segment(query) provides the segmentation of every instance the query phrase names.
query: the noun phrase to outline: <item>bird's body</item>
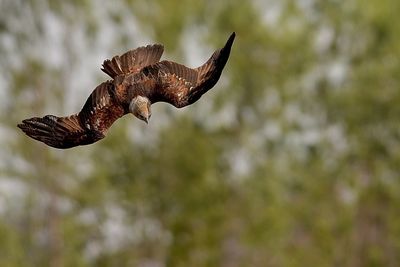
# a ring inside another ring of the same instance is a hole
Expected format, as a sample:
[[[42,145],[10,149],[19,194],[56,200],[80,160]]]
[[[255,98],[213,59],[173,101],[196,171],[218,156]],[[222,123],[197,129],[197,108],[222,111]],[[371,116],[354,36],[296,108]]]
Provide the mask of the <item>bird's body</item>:
[[[79,113],[66,117],[58,117],[51,115],[27,119],[18,125],[27,135],[50,146],[58,148],[69,148],[74,146],[91,144],[103,138],[114,121],[128,113],[132,113],[137,117],[147,123],[151,115],[151,104],[158,102],[167,102],[179,108],[192,104],[216,84],[229,57],[231,47],[235,37],[235,33],[233,33],[223,48],[216,51],[206,63],[199,67],[193,69],[171,61],[159,61],[163,52],[163,45],[150,45],[132,50],[120,56],[116,56],[109,60],[104,61],[102,70],[112,78],[96,87],[88,98],[82,109]]]

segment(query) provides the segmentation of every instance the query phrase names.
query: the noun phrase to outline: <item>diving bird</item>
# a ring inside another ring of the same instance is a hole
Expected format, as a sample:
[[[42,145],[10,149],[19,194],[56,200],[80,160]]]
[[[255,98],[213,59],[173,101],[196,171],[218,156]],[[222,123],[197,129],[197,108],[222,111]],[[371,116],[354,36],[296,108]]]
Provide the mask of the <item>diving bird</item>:
[[[178,108],[187,106],[195,102],[216,84],[229,57],[231,48],[235,37],[234,31],[227,41],[224,47],[214,52],[210,58],[202,65],[196,68],[190,68],[172,61],[160,60],[164,50],[163,45],[157,44],[144,46],[127,52],[119,56],[115,56],[110,60],[105,60],[102,65],[102,71],[109,75],[112,79],[104,82],[97,86],[88,98],[80,112],[66,117],[59,117],[52,115],[47,115],[43,117],[36,117],[24,120],[17,126],[27,135],[52,147],[64,149],[82,145],[88,145],[103,139],[111,125],[119,118],[126,114],[131,113],[144,122],[148,123],[151,116],[151,105],[158,102],[166,102]]]

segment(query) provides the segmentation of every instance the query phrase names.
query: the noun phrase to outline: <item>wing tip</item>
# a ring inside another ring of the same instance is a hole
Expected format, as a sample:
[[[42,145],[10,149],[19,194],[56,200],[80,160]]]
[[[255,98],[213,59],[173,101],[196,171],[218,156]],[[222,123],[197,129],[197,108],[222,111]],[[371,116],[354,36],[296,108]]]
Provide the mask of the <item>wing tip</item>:
[[[36,136],[39,131],[42,135],[48,133],[48,127],[49,127],[43,119],[35,117],[34,118],[26,119],[23,120],[22,123],[17,124],[17,127],[21,129],[25,134],[31,137]]]
[[[38,118],[29,118],[31,119],[26,119],[22,120],[22,122],[18,124],[17,123],[17,127],[21,129],[23,131],[28,134],[30,128],[34,123],[37,119]]]
[[[223,50],[227,50],[228,49],[229,51],[232,46],[236,36],[236,32],[235,31],[233,32],[232,33],[228,39],[223,49]]]
[[[22,121],[22,123],[17,124],[17,127],[23,131],[24,132],[25,132],[26,126],[24,123],[24,121]]]
[[[21,129],[21,130],[25,130],[28,126],[27,124],[27,120],[26,119],[21,122],[22,123],[17,124],[17,127]]]
[[[51,132],[51,126],[49,125],[53,119],[49,115],[42,118],[35,117],[28,119],[24,119],[21,123],[17,124],[17,127],[22,130],[25,134],[31,138],[44,143],[49,146],[56,148],[64,148],[56,142],[55,142],[53,134]]]

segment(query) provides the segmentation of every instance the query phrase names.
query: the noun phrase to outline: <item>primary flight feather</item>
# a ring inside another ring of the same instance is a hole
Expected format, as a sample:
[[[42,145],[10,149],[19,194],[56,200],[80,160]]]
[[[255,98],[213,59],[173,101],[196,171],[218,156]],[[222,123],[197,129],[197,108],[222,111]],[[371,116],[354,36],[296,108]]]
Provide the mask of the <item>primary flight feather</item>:
[[[103,62],[102,71],[109,75],[112,79],[101,84],[94,89],[79,113],[66,117],[60,117],[49,115],[24,120],[17,126],[27,135],[52,147],[64,149],[82,145],[91,144],[105,137],[107,131],[114,121],[126,114],[131,113],[148,124],[151,114],[151,105],[157,102],[167,102],[179,108],[192,104],[216,84],[229,57],[231,48],[236,34],[232,33],[224,47],[214,52],[208,61],[197,68],[189,68],[183,65],[170,61],[159,61],[163,52],[163,46],[159,44],[145,46],[129,51],[122,55]]]

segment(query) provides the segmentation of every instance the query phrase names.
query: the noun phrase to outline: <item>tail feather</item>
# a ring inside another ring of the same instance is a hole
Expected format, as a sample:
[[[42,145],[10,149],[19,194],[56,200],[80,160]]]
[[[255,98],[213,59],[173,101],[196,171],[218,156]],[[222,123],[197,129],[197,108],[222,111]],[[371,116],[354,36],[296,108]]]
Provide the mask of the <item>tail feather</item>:
[[[163,46],[159,44],[149,45],[132,50],[129,51],[120,56],[115,56],[110,60],[104,60],[103,65],[102,71],[109,75],[112,79],[119,75],[137,72],[144,67],[158,62],[160,59],[163,52]]]

